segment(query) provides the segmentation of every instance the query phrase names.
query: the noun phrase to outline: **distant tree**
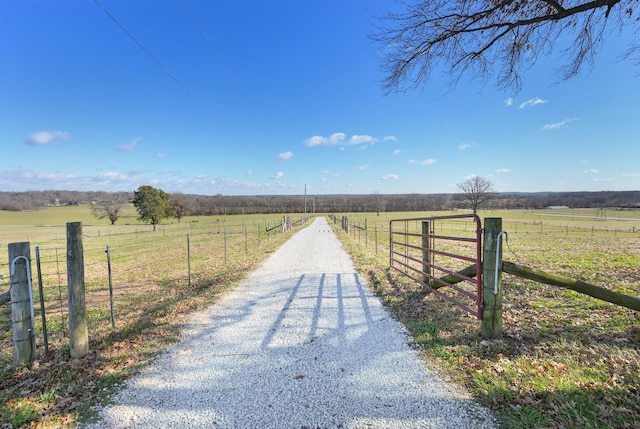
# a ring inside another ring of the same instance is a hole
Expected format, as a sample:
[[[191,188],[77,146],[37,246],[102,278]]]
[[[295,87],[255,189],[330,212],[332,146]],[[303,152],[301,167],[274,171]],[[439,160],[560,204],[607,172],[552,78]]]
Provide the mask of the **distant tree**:
[[[370,37],[382,46],[381,68],[385,74],[383,88],[389,92],[422,87],[428,82],[434,72],[447,74],[454,85],[463,75],[485,81],[493,77],[493,70],[497,67],[496,80],[500,88],[520,89],[523,71],[534,65],[538,59],[547,57],[553,49],[562,49],[567,62],[559,69],[561,81],[579,75],[584,65],[593,66],[595,55],[605,39],[627,27],[634,31],[640,30],[640,8],[635,0],[406,0],[400,2],[402,10],[385,13],[373,21],[377,28]],[[634,41],[619,54],[636,59],[640,51],[640,44]],[[558,48],[557,40],[567,40],[566,47]]]
[[[174,217],[178,219],[179,224],[182,218],[189,215],[191,211],[191,206],[182,196],[178,194],[174,194],[171,198],[170,204],[174,209],[175,212]]]
[[[157,231],[157,226],[163,219],[173,217],[176,211],[169,202],[170,198],[169,194],[160,189],[157,189],[151,186],[145,185],[139,187],[134,193],[133,203],[136,208],[139,215],[138,220],[149,223],[153,225],[153,230]]]
[[[464,181],[464,182],[457,184],[458,189],[462,192],[463,199],[472,210],[474,214],[477,213],[478,208],[485,203],[496,198],[496,194],[493,188],[493,185],[491,181],[485,178],[474,175]]]
[[[122,211],[123,204],[119,202],[107,201],[95,203],[91,207],[91,211],[94,216],[100,219],[109,218],[111,225],[115,225],[116,221],[120,218]]]

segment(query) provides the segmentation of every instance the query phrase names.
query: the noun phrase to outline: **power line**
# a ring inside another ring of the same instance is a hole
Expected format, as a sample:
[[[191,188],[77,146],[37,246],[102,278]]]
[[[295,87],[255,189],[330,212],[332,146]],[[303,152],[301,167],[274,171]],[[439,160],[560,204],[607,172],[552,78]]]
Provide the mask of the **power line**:
[[[146,55],[161,68],[161,70],[175,82],[188,96],[202,108],[211,114],[204,104],[199,101],[166,67],[156,58],[152,55],[150,51],[129,32],[98,0],[93,0],[96,4],[114,23],[120,27],[120,28]]]
[[[95,4],[132,40],[151,60],[159,66],[161,70],[177,84],[181,90],[187,94],[191,99],[207,113],[208,113],[215,122],[225,131],[231,136],[233,136],[228,129],[224,127],[224,125],[218,121],[213,113],[184,85],[139,41],[101,4],[99,0],[94,0]],[[253,155],[253,154],[246,146],[239,144],[241,146],[249,153]]]

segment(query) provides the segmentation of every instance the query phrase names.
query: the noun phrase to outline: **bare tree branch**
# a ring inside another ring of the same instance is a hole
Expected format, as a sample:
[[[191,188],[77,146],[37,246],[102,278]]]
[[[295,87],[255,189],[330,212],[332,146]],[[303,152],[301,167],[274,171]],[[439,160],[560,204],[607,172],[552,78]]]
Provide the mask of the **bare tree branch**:
[[[383,87],[387,93],[420,87],[430,80],[434,71],[441,67],[454,83],[463,75],[469,73],[475,78],[486,80],[491,77],[494,67],[498,69],[497,85],[503,88],[520,89],[522,70],[533,65],[538,58],[551,52],[560,38],[569,35],[575,41],[563,52],[569,61],[561,70],[563,81],[579,74],[584,65],[592,65],[606,28],[622,29],[626,25],[640,26],[640,17],[631,7],[637,0],[420,0],[415,2],[403,1],[403,12],[391,12],[373,20],[377,32],[369,36],[384,48],[381,64],[385,77]],[[635,54],[640,49],[634,44],[629,52]],[[611,16],[613,11],[617,12],[615,20]]]

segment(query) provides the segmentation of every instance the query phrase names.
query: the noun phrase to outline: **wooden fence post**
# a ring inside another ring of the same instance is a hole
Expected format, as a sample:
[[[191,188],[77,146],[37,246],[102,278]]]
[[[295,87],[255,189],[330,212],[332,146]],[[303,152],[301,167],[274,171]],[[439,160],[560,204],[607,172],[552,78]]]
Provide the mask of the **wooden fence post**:
[[[14,348],[14,365],[17,366],[35,360],[35,340],[33,306],[32,290],[30,290],[30,242],[21,242],[8,244],[8,251],[10,267],[10,296],[12,311],[12,328]]]
[[[89,351],[86,309],[85,287],[84,272],[84,260],[82,236],[82,222],[67,223],[67,268],[68,290],[69,324],[70,346],[70,353],[72,358],[83,358]]]
[[[502,333],[503,329],[502,312],[502,258],[501,247],[498,246],[498,240],[501,240],[502,222],[502,218],[484,218],[483,257],[482,282],[483,303],[481,329],[482,338],[498,338]]]

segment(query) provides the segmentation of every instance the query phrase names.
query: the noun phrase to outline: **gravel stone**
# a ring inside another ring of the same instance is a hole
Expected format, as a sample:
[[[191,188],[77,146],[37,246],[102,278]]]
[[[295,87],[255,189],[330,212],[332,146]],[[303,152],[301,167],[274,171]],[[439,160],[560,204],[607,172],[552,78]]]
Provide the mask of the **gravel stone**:
[[[160,356],[140,374],[127,382],[125,388],[113,397],[113,403],[99,411],[99,421],[84,426],[88,428],[466,428],[496,428],[497,423],[489,411],[470,399],[461,387],[449,384],[425,367],[411,347],[405,329],[390,315],[356,272],[350,258],[324,218],[316,218],[311,225],[294,235],[258,269],[217,304],[190,317],[182,341]]]

